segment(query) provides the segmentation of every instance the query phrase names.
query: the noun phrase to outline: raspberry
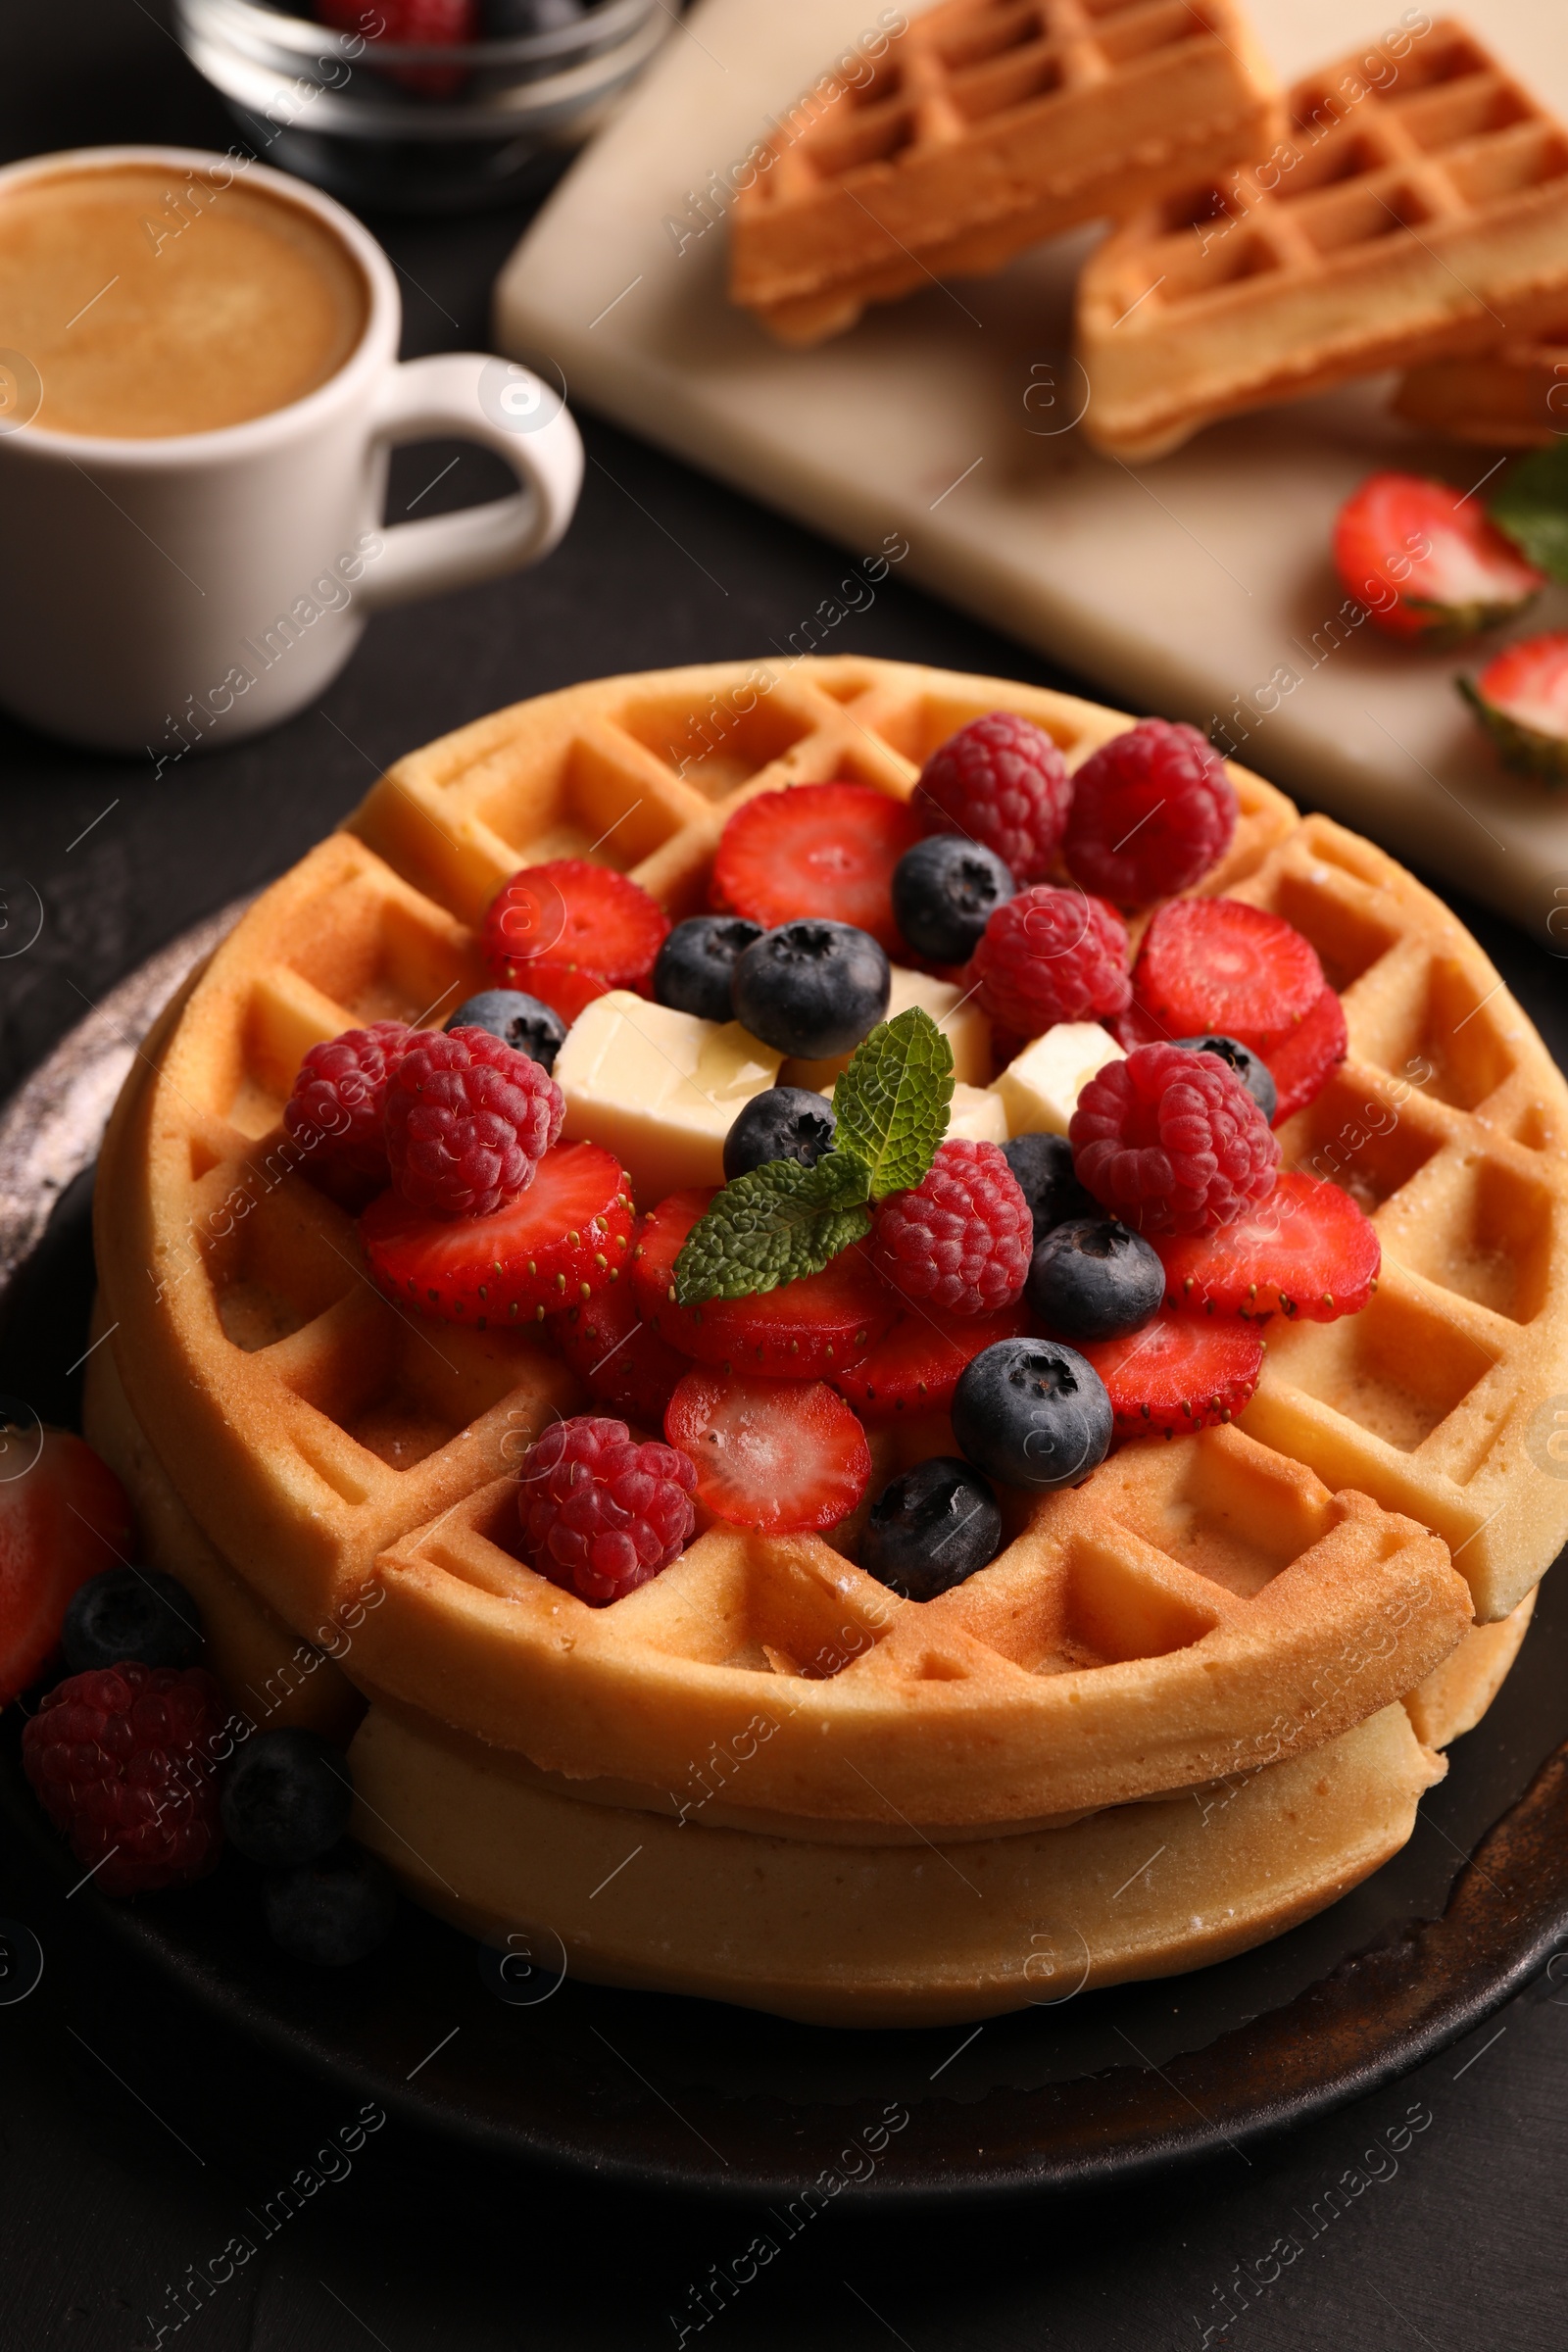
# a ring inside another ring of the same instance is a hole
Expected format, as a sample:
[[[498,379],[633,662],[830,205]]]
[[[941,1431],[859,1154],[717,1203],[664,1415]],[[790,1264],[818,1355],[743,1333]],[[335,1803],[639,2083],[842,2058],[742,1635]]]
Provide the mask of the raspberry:
[[[305,1154],[300,1170],[320,1191],[355,1212],[390,1181],[383,1128],[383,1106],[388,1078],[420,1033],[389,1020],[350,1031],[308,1049],[283,1114],[285,1129]]]
[[[414,1208],[450,1217],[491,1215],[507,1200],[531,1186],[540,1160],[559,1134],[565,1110],[562,1091],[538,1064],[485,1031],[469,1028],[437,1035],[409,1049],[392,1073],[386,1089],[384,1130],[392,1179],[403,1200]]]
[[[49,1818],[67,1834],[77,1858],[106,1895],[122,1896],[190,1884],[214,1866],[222,1843],[214,1749],[224,1717],[217,1685],[203,1669],[174,1670],[129,1663],[72,1676],[46,1694],[23,1733],[23,1760],[28,1780]]]
[[[1082,1022],[1121,1012],[1131,1001],[1128,929],[1113,908],[1080,891],[1037,886],[1002,905],[992,916],[968,968],[982,1007],[1002,1028],[1029,1040],[1059,1021]]]
[[[1187,890],[1206,873],[1229,846],[1236,824],[1237,801],[1222,760],[1194,726],[1152,718],[1110,739],[1078,769],[1063,847],[1066,865],[1083,887],[1120,905],[1138,906]]]
[[[634,1443],[623,1421],[580,1415],[553,1426],[530,1447],[522,1463],[519,1511],[529,1557],[541,1574],[589,1602],[606,1604],[644,1585],[681,1554],[695,1528],[695,1466],[685,1454],[660,1442]]]
[[[944,1143],[919,1187],[889,1197],[873,1210],[874,1257],[880,1271],[906,1298],[948,1313],[974,1315],[994,1312],[1010,1304],[1022,1294],[1033,1246],[1033,1221],[1028,1202],[999,1146],[957,1138]]]
[[[928,830],[964,833],[998,853],[1020,884],[1041,880],[1050,870],[1066,826],[1074,788],[1060,752],[1048,733],[1014,713],[1000,710],[971,721],[941,746],[926,762],[913,797],[913,806],[926,816]]]
[[[1077,1178],[1115,1218],[1147,1234],[1204,1234],[1231,1222],[1274,1188],[1281,1148],[1250,1094],[1220,1056],[1152,1043],[1102,1069],[1081,1092],[1069,1130]]]

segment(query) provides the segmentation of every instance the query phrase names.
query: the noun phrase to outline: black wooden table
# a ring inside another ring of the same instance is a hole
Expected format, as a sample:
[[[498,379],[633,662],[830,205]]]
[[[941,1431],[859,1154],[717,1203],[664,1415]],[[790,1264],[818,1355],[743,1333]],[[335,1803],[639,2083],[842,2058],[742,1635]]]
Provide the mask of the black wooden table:
[[[354,2118],[356,2101],[285,2078],[94,1949],[89,1939],[51,1960],[37,1992],[0,2013],[0,2352],[124,2352],[159,2340],[260,2351],[549,2352],[687,2343],[851,2352],[1184,2352],[1220,2341],[1255,2352],[1372,2346],[1392,2352],[1560,2352],[1568,2169],[1568,1988],[1545,1979],[1463,2046],[1396,2087],[1273,2147],[1152,2191],[940,2224],[872,2220],[846,2196],[699,2332],[691,2290],[742,2256],[751,2233],[744,2212],[487,2176],[401,2125],[375,2133],[349,2159],[318,2154]],[[40,894],[44,927],[31,951],[0,966],[0,1095],[117,979],[198,917],[283,869],[356,802],[385,761],[497,705],[595,674],[766,653],[812,612],[843,571],[835,550],[584,416],[590,462],[579,519],[558,555],[520,579],[381,617],[322,706],[260,741],[166,771],[79,755],[0,723],[0,883]],[[80,0],[25,13],[12,0],[0,85],[0,157],[123,139],[226,146],[232,127],[174,45],[154,0]],[[489,286],[521,222],[500,214],[445,223],[374,220],[403,276],[408,353],[485,344]],[[1020,648],[891,580],[847,627],[843,649],[1077,686]],[[1460,907],[1565,1060],[1564,966],[1539,942]],[[398,458],[388,515],[460,504],[499,486],[482,456],[433,446]],[[297,2171],[319,2184],[177,2331],[178,2282],[214,2261]],[[0,1849],[0,1916],[25,1910],[22,1866]]]

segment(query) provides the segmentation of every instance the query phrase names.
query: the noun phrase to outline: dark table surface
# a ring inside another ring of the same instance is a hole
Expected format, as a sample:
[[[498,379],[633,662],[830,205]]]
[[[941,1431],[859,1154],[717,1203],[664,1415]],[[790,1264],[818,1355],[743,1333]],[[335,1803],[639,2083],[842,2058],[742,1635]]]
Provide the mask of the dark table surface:
[[[997,2352],[1044,2346],[1171,2352],[1221,2340],[1258,2352],[1368,2345],[1398,2352],[1561,2352],[1568,2195],[1568,1993],[1545,1980],[1459,2048],[1402,2083],[1288,2139],[1159,2188],[944,2222],[872,2219],[846,2197],[703,2331],[714,2345]],[[151,762],[106,760],[50,744],[0,720],[0,883],[36,888],[47,918],[33,950],[0,968],[0,1095],[13,1086],[114,981],[198,917],[281,871],[354,804],[386,760],[498,705],[596,674],[769,652],[831,588],[843,565],[832,548],[585,415],[589,466],[579,517],[562,550],[522,577],[380,617],[324,703],[270,736],[151,778]],[[88,1951],[0,2015],[0,2352],[132,2352],[189,2265],[204,2265],[354,2104],[256,2065],[245,2050]],[[269,2352],[674,2346],[691,2285],[747,2244],[744,2212],[486,2174],[399,2125],[376,2138],[187,2324],[190,2343]],[[226,147],[232,126],[178,52],[156,0],[85,0],[24,11],[13,0],[4,26],[0,157],[123,139]],[[487,345],[488,290],[523,217],[498,213],[452,221],[372,220],[403,274],[407,353]],[[1095,690],[959,614],[890,580],[842,648]],[[1539,943],[1460,906],[1565,1059],[1563,965]],[[495,487],[485,457],[434,446],[399,456],[387,513],[395,518],[455,455],[460,457],[420,510],[464,504]],[[1304,2216],[1353,2169],[1359,2182],[1341,2218],[1313,2234]],[[1413,2107],[1428,2120],[1396,2156],[1387,2137]],[[0,1890],[26,1891],[0,1850]],[[1292,2236],[1302,2249],[1282,2268],[1270,2249]]]

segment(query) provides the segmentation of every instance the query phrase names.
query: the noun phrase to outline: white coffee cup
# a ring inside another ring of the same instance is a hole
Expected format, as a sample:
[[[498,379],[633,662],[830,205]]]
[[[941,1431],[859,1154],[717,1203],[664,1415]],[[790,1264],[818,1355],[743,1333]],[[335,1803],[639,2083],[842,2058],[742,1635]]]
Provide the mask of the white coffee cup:
[[[0,198],[20,180],[128,163],[166,165],[175,185],[192,171],[220,187],[240,175],[317,216],[361,265],[369,294],[365,332],[339,370],[302,399],[235,425],[161,438],[118,439],[44,429],[32,420],[40,387],[24,353],[0,353],[0,705],[43,730],[102,751],[149,753],[156,765],[278,723],[318,698],[349,659],[372,612],[529,565],[556,546],[571,518],[583,474],[580,437],[559,391],[513,362],[461,352],[397,363],[401,304],[394,272],[383,251],[346,210],[312,187],[243,158],[161,146],[66,151],[0,170]],[[390,448],[438,436],[474,441],[496,452],[518,477],[516,493],[466,510],[382,527],[382,505]]]

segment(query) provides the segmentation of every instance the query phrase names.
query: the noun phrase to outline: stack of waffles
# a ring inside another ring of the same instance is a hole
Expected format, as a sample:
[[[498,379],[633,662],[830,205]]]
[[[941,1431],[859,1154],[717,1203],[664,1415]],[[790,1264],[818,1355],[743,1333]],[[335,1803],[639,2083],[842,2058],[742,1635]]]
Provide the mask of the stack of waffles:
[[[1239,1426],[1122,1447],[1076,1492],[1007,1498],[1006,1542],[994,1563],[937,1601],[905,1602],[857,1566],[858,1518],[825,1537],[767,1538],[712,1524],[653,1583],[601,1609],[542,1579],[521,1559],[517,1471],[530,1441],[585,1400],[561,1360],[523,1333],[430,1323],[392,1306],[368,1282],[354,1223],[291,1169],[279,1118],[303,1051],[353,1024],[386,1016],[435,1025],[483,979],[475,930],[494,892],[523,862],[588,852],[630,872],[677,917],[701,908],[724,818],[753,794],[843,776],[906,799],[928,753],[977,714],[1007,708],[1048,729],[1073,767],[1130,720],[1045,691],[888,662],[809,659],[645,675],[567,689],[487,718],[400,762],[349,821],[260,899],[149,1039],[106,1139],[95,1211],[105,1344],[90,1358],[89,1434],[133,1489],[147,1542],[201,1600],[219,1672],[245,1715],[353,1731],[359,1829],[421,1901],[476,1933],[521,1936],[584,1979],[707,1994],[820,2023],[892,2025],[979,2018],[1089,1985],[1194,1967],[1277,1934],[1357,1883],[1404,1842],[1446,1742],[1479,1718],[1513,1660],[1539,1578],[1568,1533],[1568,1490],[1537,1441],[1568,1380],[1568,1089],[1479,949],[1449,913],[1381,853],[1233,768],[1241,814],[1232,850],[1203,885],[1280,912],[1312,941],[1346,1004],[1350,1056],[1317,1102],[1281,1131],[1286,1160],[1346,1185],[1379,1226],[1385,1275],[1362,1315],[1272,1333],[1263,1383]],[[937,1417],[871,1434],[876,1484],[954,1442]]]
[[[1422,426],[1510,446],[1547,441],[1568,422],[1568,135],[1464,26],[1408,9],[1398,29],[1280,93],[1231,0],[946,0],[911,23],[862,81],[841,81],[836,103],[780,132],[734,215],[731,293],[786,340],[812,341],[852,324],[865,303],[904,294],[948,272],[991,271],[1045,235],[1097,217],[1115,223],[1082,270],[1076,304],[1076,350],[1089,381],[1086,437],[1123,462],[1163,456],[1210,421],[1393,368],[1411,371],[1397,407]]]

